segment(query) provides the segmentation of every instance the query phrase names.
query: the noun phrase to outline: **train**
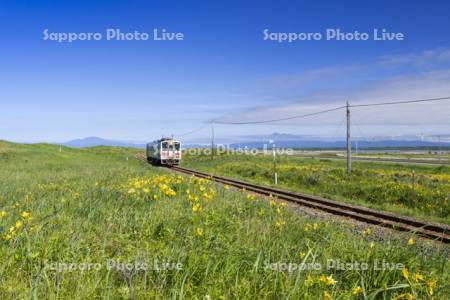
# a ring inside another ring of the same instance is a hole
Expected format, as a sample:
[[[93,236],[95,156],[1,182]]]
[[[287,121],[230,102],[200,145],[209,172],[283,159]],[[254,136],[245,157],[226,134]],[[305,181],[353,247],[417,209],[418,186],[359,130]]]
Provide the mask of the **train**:
[[[162,138],[147,144],[146,149],[146,154],[148,162],[154,165],[179,165],[181,158],[181,143],[173,138]]]

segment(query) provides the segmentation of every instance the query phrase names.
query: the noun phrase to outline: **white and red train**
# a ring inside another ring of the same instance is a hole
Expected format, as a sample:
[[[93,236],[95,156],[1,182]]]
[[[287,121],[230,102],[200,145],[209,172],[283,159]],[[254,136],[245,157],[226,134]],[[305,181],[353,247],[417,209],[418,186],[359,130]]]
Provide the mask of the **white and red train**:
[[[163,138],[158,140],[157,140],[147,144],[146,154],[148,162],[149,162],[155,165],[179,165],[181,158],[181,147],[180,142],[175,140],[172,138]]]

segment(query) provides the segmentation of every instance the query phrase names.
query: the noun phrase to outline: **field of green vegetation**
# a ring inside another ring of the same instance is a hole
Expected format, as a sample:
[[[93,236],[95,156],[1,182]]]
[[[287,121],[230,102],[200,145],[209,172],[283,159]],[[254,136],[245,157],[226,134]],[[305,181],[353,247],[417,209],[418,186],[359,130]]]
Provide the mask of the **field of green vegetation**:
[[[0,299],[230,299],[448,299],[450,292],[449,247],[438,243],[420,241],[412,235],[389,239],[379,239],[374,230],[366,229],[360,235],[351,224],[309,218],[274,200],[260,198],[244,191],[216,185],[208,180],[183,177],[164,169],[152,167],[133,158],[135,150],[105,147],[85,149],[60,148],[52,145],[23,145],[0,142],[0,286]],[[257,163],[222,157],[230,175],[239,164],[246,173],[239,173],[246,179],[264,174]],[[196,166],[206,168],[209,164],[205,158],[200,158]],[[309,178],[312,186],[321,181],[320,175]],[[220,172],[218,159],[210,165]],[[196,165],[191,157],[189,165]],[[316,162],[325,165],[329,162]]]
[[[407,160],[406,163],[413,163],[421,165],[443,165],[450,166],[450,155],[447,151],[440,154],[434,152],[432,153],[428,153],[424,151],[418,152],[408,152],[407,150],[395,152],[371,151],[366,151],[362,150],[357,153],[352,153],[353,160],[378,160],[382,162],[393,162],[393,163]],[[320,150],[312,151],[298,150],[293,153],[294,156],[308,158],[344,159],[346,159],[346,151],[330,151]]]
[[[450,167],[443,166],[405,165],[388,163],[353,161],[353,171],[350,177],[346,173],[346,162],[319,158],[315,159],[284,155],[277,157],[277,166],[279,187],[299,192],[316,195],[378,209],[385,210],[432,221],[450,224]],[[212,159],[210,155],[201,154],[197,155],[184,155],[183,166],[212,173],[269,185],[273,185],[274,169],[273,157],[269,155],[257,155],[231,154],[215,155]]]
[[[353,151],[352,157],[368,158],[383,159],[399,159],[403,160],[405,159],[413,161],[421,161],[438,162],[444,164],[450,164],[450,154],[447,149],[441,152],[432,150],[428,151],[420,150],[421,151],[405,150],[401,150],[388,152],[388,151],[378,150],[361,150],[357,153]],[[343,151],[321,150],[311,151],[302,150],[294,152],[296,156],[310,157],[318,157],[327,158],[336,157],[345,158],[347,152]]]

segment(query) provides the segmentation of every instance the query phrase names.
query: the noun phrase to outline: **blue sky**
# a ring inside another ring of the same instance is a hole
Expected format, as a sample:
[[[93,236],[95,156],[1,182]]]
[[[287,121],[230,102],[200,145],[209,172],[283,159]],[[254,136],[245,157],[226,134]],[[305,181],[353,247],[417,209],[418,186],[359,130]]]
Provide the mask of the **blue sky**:
[[[19,141],[63,141],[86,136],[99,136],[112,139],[144,141],[153,139],[163,134],[180,134],[201,126],[205,121],[215,118],[223,120],[256,120],[300,114],[342,105],[347,100],[354,103],[450,96],[450,41],[448,33],[450,3],[442,1],[167,1],[2,1],[0,5],[1,62],[0,81],[0,139]],[[399,135],[433,135],[450,133],[450,105],[445,103],[354,111],[354,119],[362,136]],[[320,117],[261,126],[217,126],[216,133],[223,137],[280,132],[322,136],[340,135],[342,114],[338,113]],[[184,41],[80,41],[61,43],[43,40],[43,29],[53,32],[104,32],[108,28],[117,28],[123,31],[153,32],[155,28],[184,33]],[[289,43],[263,40],[263,29],[273,32],[323,32],[328,28],[339,28],[345,32],[371,32],[376,28],[405,34],[404,41],[300,41]],[[208,136],[208,130],[186,136],[186,140],[199,141]]]

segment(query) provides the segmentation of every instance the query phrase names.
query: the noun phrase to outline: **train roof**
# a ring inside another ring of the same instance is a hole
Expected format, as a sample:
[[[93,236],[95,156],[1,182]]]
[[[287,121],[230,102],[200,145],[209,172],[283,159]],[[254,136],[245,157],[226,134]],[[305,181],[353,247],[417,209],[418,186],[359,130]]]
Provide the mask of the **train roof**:
[[[154,143],[156,142],[171,141],[180,142],[174,139],[175,138],[168,137],[164,137],[160,139],[154,141]]]

